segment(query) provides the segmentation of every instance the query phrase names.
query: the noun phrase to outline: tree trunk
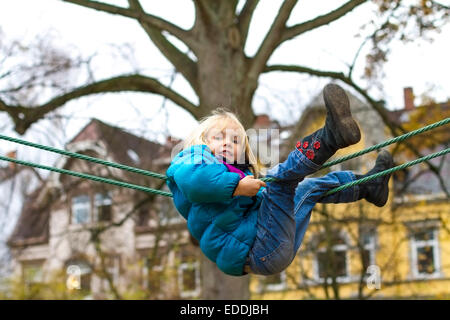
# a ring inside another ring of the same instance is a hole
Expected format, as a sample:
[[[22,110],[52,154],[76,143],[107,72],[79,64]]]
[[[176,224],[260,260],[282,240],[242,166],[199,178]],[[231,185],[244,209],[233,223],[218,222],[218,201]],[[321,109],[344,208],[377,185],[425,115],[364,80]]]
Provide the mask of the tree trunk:
[[[250,298],[249,285],[249,275],[237,277],[231,276],[225,274],[217,268],[216,264],[212,262],[202,254],[201,265],[201,299],[220,300],[247,300]]]
[[[210,28],[207,34],[203,35],[206,50],[202,50],[197,54],[199,98],[200,109],[204,109],[205,115],[218,107],[225,107],[236,113],[245,127],[248,128],[253,124],[255,117],[251,106],[253,97],[257,87],[257,79],[250,79],[248,75],[249,64],[248,60],[245,56],[239,36],[239,32],[236,26],[226,28]]]
[[[249,128],[253,123],[255,118],[251,105],[257,85],[257,79],[247,79],[248,62],[243,52],[237,30],[233,27],[227,28],[210,28],[204,36],[205,50],[200,51],[198,55],[198,81],[200,108],[205,110],[205,116],[218,107],[226,107],[238,116],[245,128]],[[236,277],[227,275],[220,271],[217,266],[202,254],[201,268],[202,294],[202,299],[249,299],[249,276]]]

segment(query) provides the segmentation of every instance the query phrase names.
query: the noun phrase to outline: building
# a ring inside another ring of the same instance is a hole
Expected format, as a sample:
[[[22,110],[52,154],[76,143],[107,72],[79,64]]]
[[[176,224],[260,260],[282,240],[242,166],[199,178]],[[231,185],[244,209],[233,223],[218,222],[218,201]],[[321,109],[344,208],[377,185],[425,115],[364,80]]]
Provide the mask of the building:
[[[13,257],[15,285],[23,284],[19,296],[25,298],[42,297],[83,298],[170,298],[198,296],[199,285],[196,264],[196,252],[191,243],[183,220],[172,205],[171,199],[137,191],[52,173],[47,180],[28,197],[16,226],[8,242]],[[171,149],[180,141],[169,138],[164,145],[145,140],[94,118],[66,147],[67,150],[157,172],[164,172],[171,160]],[[165,181],[91,163],[77,159],[61,157],[56,167],[130,182],[158,189],[168,190]],[[168,281],[163,290],[161,285],[169,272],[178,281]],[[68,293],[67,286],[80,289]]]
[[[187,232],[185,223],[168,198],[91,182],[76,178],[54,174],[28,198],[16,227],[8,242],[14,257],[15,277],[24,283],[23,298],[42,297],[42,291],[54,298],[56,290],[62,298],[129,298],[140,299],[195,298],[200,295],[200,253]],[[303,243],[293,264],[280,274],[269,277],[251,276],[251,297],[257,299],[389,298],[449,297],[450,252],[449,223],[450,203],[440,187],[443,182],[428,170],[411,167],[408,171],[398,173],[391,181],[390,200],[384,208],[378,208],[364,201],[350,204],[317,206]],[[157,172],[164,172],[171,161],[171,153],[180,141],[169,139],[164,146],[135,136],[97,120],[93,120],[66,146],[69,150]],[[253,138],[257,148],[262,144],[280,147],[278,155],[262,152],[272,161],[279,155],[281,160],[298,138],[307,135],[323,125],[325,114],[324,100],[320,94],[306,109],[296,126],[282,127],[263,114],[257,118],[254,129],[276,129],[280,132],[274,136],[259,130]],[[392,136],[377,113],[354,96],[349,94],[353,114],[361,128],[362,138],[359,143],[339,151],[336,157],[355,152],[388,139]],[[448,103],[414,107],[411,99],[412,91],[405,90],[405,108],[388,113],[392,120],[400,123],[409,131],[447,117],[450,109]],[[72,159],[61,158],[58,167],[122,180],[159,189],[167,188],[162,181]],[[426,154],[449,144],[449,129],[444,127],[425,135],[408,141],[421,147],[419,152]],[[330,170],[353,170],[362,174],[374,165],[376,156],[374,152],[334,166]],[[418,157],[395,145],[390,149],[396,161],[402,163]],[[434,159],[442,177],[449,177],[450,164],[448,158]],[[82,289],[66,291],[71,285]],[[448,179],[443,179],[446,186],[449,191]],[[437,137],[430,144],[429,137]],[[54,283],[58,290],[47,284]],[[326,170],[316,173],[322,176]]]
[[[378,208],[365,201],[348,204],[317,205],[314,210],[309,228],[306,233],[304,241],[292,265],[282,273],[269,277],[256,277],[252,282],[252,297],[259,299],[314,299],[337,298],[381,299],[402,298],[448,298],[450,294],[450,234],[449,223],[450,203],[444,189],[449,194],[450,161],[448,157],[434,158],[431,162],[438,170],[440,178],[425,165],[418,165],[396,174],[391,181],[389,202],[382,208]],[[338,151],[335,158],[361,150],[392,137],[390,130],[384,126],[377,113],[349,93],[352,111],[362,131],[362,137],[359,143]],[[433,103],[421,106],[414,106],[412,89],[406,88],[405,93],[405,108],[388,113],[391,120],[402,125],[408,132],[443,119],[450,115],[450,103]],[[407,140],[422,156],[448,147],[450,140],[450,130],[445,126]],[[303,113],[299,123],[294,130],[294,137],[302,137],[316,130],[324,123],[325,108],[321,95]],[[375,164],[376,151],[334,166],[330,170],[350,170],[363,174]],[[397,165],[418,158],[418,154],[410,151],[400,144],[389,146]],[[317,175],[326,174],[324,170]]]

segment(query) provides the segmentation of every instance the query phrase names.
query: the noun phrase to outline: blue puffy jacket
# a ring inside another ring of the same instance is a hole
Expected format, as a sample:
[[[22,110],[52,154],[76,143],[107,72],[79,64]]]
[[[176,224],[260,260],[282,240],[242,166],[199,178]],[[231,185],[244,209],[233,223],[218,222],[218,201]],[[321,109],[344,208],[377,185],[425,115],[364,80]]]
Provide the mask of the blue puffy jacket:
[[[214,156],[207,145],[196,145],[185,149],[175,156],[166,173],[168,177],[167,184],[173,195],[173,201],[178,211],[187,221],[187,227],[192,236],[199,241],[202,252],[211,260],[217,264],[218,268],[227,274],[236,276],[243,275],[243,267],[256,235],[257,212],[261,202],[263,186],[254,197],[232,195],[241,177],[236,172],[229,172],[227,167]],[[248,169],[244,174],[248,175],[252,173]]]

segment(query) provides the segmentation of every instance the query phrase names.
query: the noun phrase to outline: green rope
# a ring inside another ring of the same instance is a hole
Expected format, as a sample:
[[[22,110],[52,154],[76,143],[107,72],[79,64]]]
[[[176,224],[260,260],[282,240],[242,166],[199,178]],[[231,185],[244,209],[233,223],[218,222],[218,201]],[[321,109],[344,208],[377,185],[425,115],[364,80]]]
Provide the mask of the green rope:
[[[321,167],[328,167],[351,159],[384,147],[398,142],[403,141],[411,137],[433,129],[440,126],[450,123],[450,117],[440,121],[402,135],[386,141],[373,146],[363,150],[343,157],[326,163]]]
[[[378,144],[357,152],[337,159],[323,164],[321,168],[326,168],[345,161],[358,157],[362,155],[382,148],[397,142],[403,141],[411,137],[433,129],[440,126],[450,123],[450,117],[424,127],[394,138]],[[265,178],[259,179],[267,182],[276,181],[276,178],[270,177]]]
[[[67,156],[84,160],[148,176],[166,180],[167,176],[153,172],[100,159],[73,152],[42,145],[11,137],[0,135],[0,139],[60,154]],[[172,194],[168,192],[114,180],[68,170],[45,166],[25,161],[0,156],[0,160],[8,161],[23,165],[70,175],[91,180],[142,191],[172,197]],[[380,149],[388,145],[405,140],[413,136],[420,134],[424,132],[446,124],[450,122],[450,117],[440,121],[397,137],[355,153],[349,155],[324,164],[322,168],[331,166],[362,155],[375,150]],[[329,195],[342,190],[367,181],[419,163],[449,153],[449,148],[441,151],[384,171],[350,183],[329,191],[324,195]],[[259,180],[270,182],[278,179],[271,177],[264,177]]]
[[[348,183],[333,189],[324,194],[324,197],[335,193],[347,188],[349,188],[377,178],[386,175],[390,174],[396,171],[402,170],[406,168],[429,160],[446,154],[450,152],[450,148],[448,148],[437,152],[423,157],[403,164],[383,171],[374,174],[358,180]]]
[[[37,168],[64,174],[95,181],[109,184],[122,187],[143,191],[149,193],[153,193],[165,196],[172,197],[171,193],[155,189],[150,188],[128,183],[115,180],[77,172],[63,169],[56,168],[19,160],[7,157],[0,156],[0,160],[12,162],[18,164]]]
[[[170,193],[159,190],[141,186],[96,176],[88,174],[85,174],[68,170],[55,168],[41,165],[25,161],[14,159],[7,157],[0,156],[0,160],[8,161],[19,164],[56,172],[70,175],[95,181],[114,185],[142,191],[149,193],[153,193],[169,197],[174,196]],[[446,154],[450,152],[450,147],[441,151],[432,154],[383,171],[341,186],[331,190],[324,194],[324,197],[340,191],[368,181],[406,168]]]
[[[131,172],[140,174],[164,180],[168,178],[164,175],[149,171],[137,168],[116,163],[103,160],[78,153],[68,151],[54,148],[49,146],[42,145],[19,139],[6,136],[0,134],[0,139],[40,149],[67,156],[84,160],[91,162],[108,166]]]
[[[167,176],[158,173],[116,163],[107,161],[77,153],[38,144],[23,140],[2,135],[0,135],[0,139],[36,148],[83,160],[116,168],[160,179],[166,180]],[[378,144],[363,150],[326,163],[321,167],[324,168],[343,162],[389,145],[401,141],[405,140],[411,137],[444,125],[450,123],[450,118],[445,119],[440,121],[397,137]],[[269,177],[264,177],[259,180],[268,182],[275,181],[277,178]]]

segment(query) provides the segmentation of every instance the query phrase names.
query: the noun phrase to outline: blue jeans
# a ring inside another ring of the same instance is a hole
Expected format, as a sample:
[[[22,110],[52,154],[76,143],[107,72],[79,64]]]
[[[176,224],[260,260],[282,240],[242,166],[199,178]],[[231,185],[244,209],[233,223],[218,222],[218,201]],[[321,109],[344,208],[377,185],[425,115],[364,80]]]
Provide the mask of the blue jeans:
[[[276,178],[280,180],[267,183],[262,193],[263,197],[258,214],[256,239],[249,253],[247,263],[252,273],[264,275],[276,274],[282,271],[291,264],[300,246],[309,223],[312,209],[316,203],[345,203],[357,201],[359,193],[359,186],[348,188],[328,196],[322,196],[325,192],[349,182],[356,180],[355,175],[350,171],[332,172],[320,178],[306,178],[304,177],[315,172],[322,167],[312,162],[302,153],[296,149],[291,152],[286,160],[270,169],[266,176]]]

